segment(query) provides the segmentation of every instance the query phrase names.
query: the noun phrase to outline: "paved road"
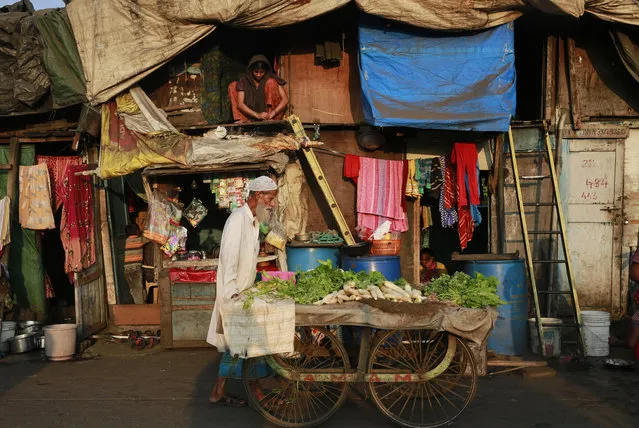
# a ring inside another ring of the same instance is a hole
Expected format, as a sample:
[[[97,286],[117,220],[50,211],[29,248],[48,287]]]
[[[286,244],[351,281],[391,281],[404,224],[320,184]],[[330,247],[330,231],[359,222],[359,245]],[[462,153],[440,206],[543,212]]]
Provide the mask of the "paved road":
[[[0,361],[0,425],[4,427],[185,427],[271,427],[258,414],[248,408],[234,409],[209,406],[207,399],[216,371],[214,352],[202,350],[136,352],[128,349],[125,345],[104,344],[94,347],[99,357],[67,363],[47,363],[36,353],[24,358],[10,357]],[[540,428],[639,427],[639,372],[619,373],[595,368],[585,371],[563,374],[554,378],[535,380],[523,379],[518,375],[502,375],[481,379],[475,400],[456,422],[453,427],[523,427]],[[351,398],[324,427],[355,427],[378,428],[391,426],[377,411],[372,404],[353,394]],[[240,385],[231,385],[235,393],[241,393]]]

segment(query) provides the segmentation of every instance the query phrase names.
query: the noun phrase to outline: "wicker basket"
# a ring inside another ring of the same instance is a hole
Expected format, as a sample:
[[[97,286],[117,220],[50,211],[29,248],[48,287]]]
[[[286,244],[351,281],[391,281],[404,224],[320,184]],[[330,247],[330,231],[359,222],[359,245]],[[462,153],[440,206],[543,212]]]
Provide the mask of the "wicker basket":
[[[400,252],[401,244],[401,240],[371,240],[372,243],[370,251],[371,255],[385,256],[398,255]]]

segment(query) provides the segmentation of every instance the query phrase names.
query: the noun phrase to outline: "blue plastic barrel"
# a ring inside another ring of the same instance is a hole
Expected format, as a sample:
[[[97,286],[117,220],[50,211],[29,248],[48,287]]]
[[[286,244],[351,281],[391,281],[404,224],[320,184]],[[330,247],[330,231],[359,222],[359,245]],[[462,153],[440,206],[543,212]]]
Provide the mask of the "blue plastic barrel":
[[[310,246],[306,247],[297,247],[287,246],[286,249],[288,270],[294,272],[311,270],[319,266],[319,261],[331,260],[333,267],[339,267],[339,261],[340,251],[338,247],[319,246],[315,247]]]
[[[526,350],[528,325],[528,295],[526,283],[526,271],[523,259],[508,260],[472,261],[467,262],[465,269],[466,274],[473,275],[477,272],[487,276],[495,276],[500,282],[497,291],[500,298],[508,303],[498,307],[498,317],[494,328],[487,341],[488,349],[492,350],[501,355],[523,355]]]
[[[342,262],[342,269],[357,272],[363,271],[368,272],[377,271],[383,274],[388,280],[393,281],[401,278],[400,260],[399,256],[372,256],[350,257],[344,256]]]

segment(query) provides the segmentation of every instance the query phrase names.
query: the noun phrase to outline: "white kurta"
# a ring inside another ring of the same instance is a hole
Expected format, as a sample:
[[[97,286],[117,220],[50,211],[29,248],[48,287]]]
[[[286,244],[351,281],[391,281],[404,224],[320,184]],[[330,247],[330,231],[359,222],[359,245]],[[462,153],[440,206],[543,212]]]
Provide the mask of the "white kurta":
[[[228,302],[234,294],[238,294],[253,285],[256,277],[256,267],[259,251],[259,223],[252,213],[247,204],[234,211],[227,220],[223,230],[217,273],[216,299],[207,337],[207,342],[216,347],[220,352],[228,350],[223,334],[217,334],[219,315],[219,305]]]

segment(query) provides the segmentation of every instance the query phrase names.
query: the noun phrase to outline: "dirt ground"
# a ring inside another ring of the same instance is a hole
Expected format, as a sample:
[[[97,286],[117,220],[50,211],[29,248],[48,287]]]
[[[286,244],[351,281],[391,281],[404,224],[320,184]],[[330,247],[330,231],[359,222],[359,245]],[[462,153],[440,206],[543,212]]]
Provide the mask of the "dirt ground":
[[[40,352],[8,357],[0,360],[0,424],[7,427],[204,427],[212,426],[253,427],[271,427],[251,408],[234,409],[210,406],[207,401],[217,370],[217,354],[212,350],[179,350],[165,351],[158,347],[150,350],[136,351],[124,344],[98,342],[84,353],[84,358],[71,362],[53,363],[45,361]],[[571,372],[559,371],[555,377],[540,379],[526,379],[517,373],[481,378],[476,398],[455,423],[454,427],[521,427],[542,428],[639,427],[639,371],[610,371],[599,361],[592,361],[592,368]],[[365,401],[357,392],[352,394],[340,411],[323,427],[361,427],[374,428],[391,426],[375,408],[371,401]],[[242,386],[236,383],[230,386],[232,392],[242,396]]]

